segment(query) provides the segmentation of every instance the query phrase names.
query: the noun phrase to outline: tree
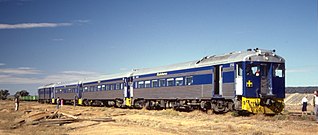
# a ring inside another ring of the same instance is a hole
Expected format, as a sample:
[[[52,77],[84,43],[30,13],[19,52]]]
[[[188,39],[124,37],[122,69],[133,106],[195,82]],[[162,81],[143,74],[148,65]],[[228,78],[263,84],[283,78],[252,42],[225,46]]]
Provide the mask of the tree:
[[[7,99],[7,96],[10,95],[9,91],[7,90],[0,90],[0,99],[3,100]]]
[[[28,90],[20,90],[22,91],[17,91],[15,95],[16,96],[29,96],[29,92],[26,91]]]

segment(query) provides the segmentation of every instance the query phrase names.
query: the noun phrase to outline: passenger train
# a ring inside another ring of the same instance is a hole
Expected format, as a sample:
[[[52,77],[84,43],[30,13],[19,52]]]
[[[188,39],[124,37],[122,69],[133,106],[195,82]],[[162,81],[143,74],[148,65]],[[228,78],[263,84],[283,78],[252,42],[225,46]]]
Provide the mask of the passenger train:
[[[166,66],[151,68],[139,69],[135,69],[129,72],[118,74],[101,76],[101,77],[88,80],[80,80],[76,82],[66,83],[54,83],[39,87],[38,92],[40,102],[55,103],[57,98],[63,99],[65,103],[71,103],[75,102],[81,105],[99,105],[119,107],[141,108],[145,107],[148,109],[164,109],[168,108],[193,110],[194,109],[211,110],[219,113],[231,111],[244,111],[252,113],[277,114],[281,112],[284,108],[285,88],[285,59],[275,54],[275,50],[265,50],[256,48],[244,51],[232,52],[227,54],[207,56],[199,60]]]

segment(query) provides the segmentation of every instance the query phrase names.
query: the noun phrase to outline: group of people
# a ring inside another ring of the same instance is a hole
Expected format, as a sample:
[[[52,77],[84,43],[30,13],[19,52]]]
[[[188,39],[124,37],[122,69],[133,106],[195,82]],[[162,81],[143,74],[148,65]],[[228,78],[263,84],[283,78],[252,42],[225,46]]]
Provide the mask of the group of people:
[[[56,108],[58,109],[61,107],[59,106],[63,106],[63,98],[61,99],[58,97],[56,100],[57,105]],[[76,95],[74,98],[74,108],[76,105],[77,100],[78,102],[78,98]]]
[[[318,91],[314,91],[313,100],[314,112],[316,116],[316,121],[318,124]],[[303,96],[302,103],[302,115],[307,114],[307,112],[308,98],[307,100],[308,96],[307,94],[304,98]]]

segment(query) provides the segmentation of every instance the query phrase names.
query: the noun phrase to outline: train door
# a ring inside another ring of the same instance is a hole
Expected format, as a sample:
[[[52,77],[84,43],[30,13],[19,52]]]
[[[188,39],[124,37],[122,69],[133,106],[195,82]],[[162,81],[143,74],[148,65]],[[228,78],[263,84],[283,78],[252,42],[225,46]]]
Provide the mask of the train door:
[[[261,94],[264,95],[270,95],[272,94],[272,90],[270,89],[272,89],[271,82],[272,84],[271,70],[271,68],[272,70],[271,65],[267,64],[260,64],[260,68],[261,84]]]
[[[223,81],[222,76],[222,65],[218,65],[214,67],[214,77],[213,75],[214,79],[213,77],[214,82],[212,83],[214,83],[213,88],[214,86],[214,91],[213,95],[222,95],[222,79]]]
[[[127,106],[132,106],[133,90],[133,77],[128,77],[127,79],[125,76],[124,81],[124,104]]]
[[[50,99],[52,104],[56,103],[54,102],[55,94],[55,89],[54,85],[51,89],[51,98]]]
[[[236,63],[236,74],[235,83],[235,87],[236,95],[242,95],[243,93],[243,76],[242,78],[243,72],[242,63],[238,63],[237,65]]]

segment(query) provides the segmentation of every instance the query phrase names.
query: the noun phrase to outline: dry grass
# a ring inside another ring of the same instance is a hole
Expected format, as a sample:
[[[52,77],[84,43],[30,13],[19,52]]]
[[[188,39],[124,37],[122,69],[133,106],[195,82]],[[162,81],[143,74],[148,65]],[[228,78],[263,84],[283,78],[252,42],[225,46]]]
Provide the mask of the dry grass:
[[[314,121],[315,117],[311,115],[307,116],[302,116],[292,115],[293,113],[298,111],[298,106],[290,106],[281,115],[271,116],[260,115],[242,116],[237,116],[233,113],[221,114],[207,114],[201,111],[185,112],[179,112],[172,109],[156,111],[143,110],[97,107],[63,106],[60,111],[72,114],[81,113],[80,118],[91,118],[112,117],[117,121],[114,123],[96,123],[92,124],[88,123],[78,123],[66,126],[43,126],[25,125],[19,128],[15,129],[10,128],[17,120],[25,117],[24,110],[30,110],[35,111],[48,110],[50,111],[55,110],[55,105],[39,104],[34,102],[30,103],[22,102],[20,111],[16,112],[13,110],[14,106],[13,101],[0,101],[0,134],[24,134],[28,135],[39,134],[127,134],[125,133],[134,134],[200,134],[241,134],[256,135],[279,134],[314,134],[318,132],[317,125]]]

